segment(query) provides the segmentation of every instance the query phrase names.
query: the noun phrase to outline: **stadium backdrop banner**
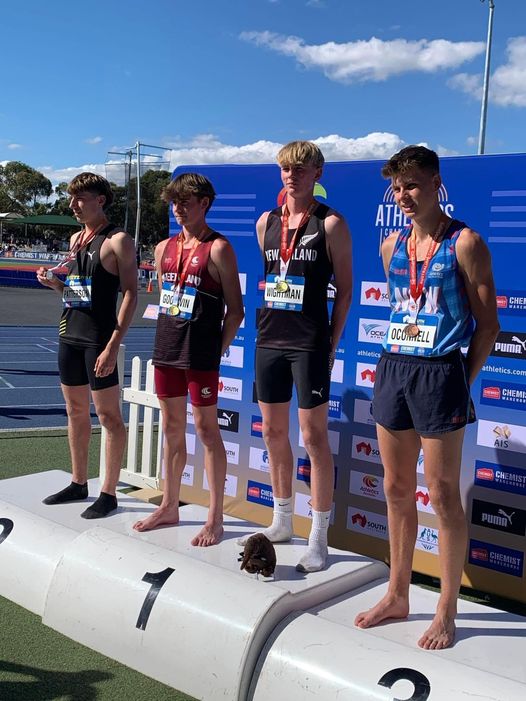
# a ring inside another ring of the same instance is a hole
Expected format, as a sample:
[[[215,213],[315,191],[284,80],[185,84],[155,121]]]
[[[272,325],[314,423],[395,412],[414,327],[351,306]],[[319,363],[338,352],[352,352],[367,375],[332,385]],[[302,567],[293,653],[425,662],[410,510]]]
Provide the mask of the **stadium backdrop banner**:
[[[526,602],[525,548],[526,534],[526,250],[526,154],[443,158],[440,203],[446,214],[464,221],[484,237],[492,253],[501,331],[492,352],[472,389],[478,421],[466,430],[460,485],[470,531],[463,585]],[[328,163],[315,190],[316,197],[341,212],[349,223],[353,238],[354,276],[353,302],[333,370],[330,401],[329,436],[336,467],[335,492],[329,544],[382,560],[388,557],[388,538],[382,466],[370,409],[376,367],[389,314],[385,280],[378,249],[386,236],[407,223],[395,204],[391,185],[380,176],[380,161]],[[218,412],[228,458],[225,512],[263,524],[270,523],[272,502],[268,456],[261,435],[261,421],[254,388],[254,356],[257,314],[263,299],[262,261],[256,241],[255,224],[262,211],[276,207],[282,186],[277,165],[179,167],[173,175],[196,170],[211,179],[218,194],[208,217],[208,224],[228,237],[236,250],[246,314],[245,322],[222,360]],[[422,455],[418,461],[416,498],[419,520],[413,570],[438,577],[438,525],[426,484]],[[310,464],[301,440],[294,397],[290,431],[294,460],[294,525],[296,534],[307,536],[310,526]],[[207,505],[208,485],[203,470],[203,448],[194,438],[190,406],[188,463],[183,478],[182,500]],[[327,295],[329,307],[335,290],[329,286]],[[172,216],[170,235],[179,230]]]

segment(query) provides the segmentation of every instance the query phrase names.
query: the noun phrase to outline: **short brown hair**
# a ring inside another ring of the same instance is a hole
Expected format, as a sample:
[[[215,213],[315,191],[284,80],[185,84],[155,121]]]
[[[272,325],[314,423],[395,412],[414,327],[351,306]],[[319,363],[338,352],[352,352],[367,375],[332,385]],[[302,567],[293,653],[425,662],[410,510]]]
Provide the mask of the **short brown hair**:
[[[282,167],[297,165],[312,165],[316,167],[322,167],[325,161],[324,157],[318,146],[311,142],[307,141],[294,141],[287,144],[281,148],[277,155],[278,164]]]
[[[81,192],[86,191],[96,195],[102,195],[106,198],[103,208],[105,211],[113,203],[114,195],[109,182],[103,177],[94,173],[88,172],[83,172],[73,178],[66,189],[69,195],[77,195]]]
[[[190,172],[181,174],[171,181],[163,190],[161,194],[162,199],[167,203],[177,202],[187,199],[194,194],[200,200],[206,197],[210,200],[206,212],[210,209],[216,196],[215,190],[210,180],[201,174]]]
[[[390,158],[381,170],[383,178],[390,178],[405,174],[410,170],[416,167],[434,174],[439,174],[439,159],[437,154],[432,150],[422,146],[411,145],[404,148]]]

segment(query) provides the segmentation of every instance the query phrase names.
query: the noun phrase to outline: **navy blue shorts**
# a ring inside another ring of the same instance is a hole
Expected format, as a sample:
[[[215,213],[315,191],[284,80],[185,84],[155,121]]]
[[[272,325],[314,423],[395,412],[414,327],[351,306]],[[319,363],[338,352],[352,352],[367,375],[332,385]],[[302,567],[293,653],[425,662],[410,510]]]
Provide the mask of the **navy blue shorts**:
[[[413,429],[419,434],[425,436],[449,432],[462,428],[476,419],[473,404],[471,400],[466,361],[460,351],[454,351],[444,356],[424,358],[384,352],[377,366],[372,411],[375,422],[390,430],[404,430]]]
[[[330,378],[329,367],[329,349],[309,351],[292,350],[257,347],[255,364],[256,386],[258,400],[267,403],[284,403],[291,400],[293,384],[295,384],[298,398],[298,407],[304,409],[312,409],[329,401]]]
[[[104,377],[97,377],[94,370],[96,359],[104,349],[104,346],[96,348],[76,346],[59,340],[58,359],[59,375],[62,384],[68,386],[81,386],[89,384],[92,391],[108,388],[119,384],[119,379],[117,365],[111,374]]]

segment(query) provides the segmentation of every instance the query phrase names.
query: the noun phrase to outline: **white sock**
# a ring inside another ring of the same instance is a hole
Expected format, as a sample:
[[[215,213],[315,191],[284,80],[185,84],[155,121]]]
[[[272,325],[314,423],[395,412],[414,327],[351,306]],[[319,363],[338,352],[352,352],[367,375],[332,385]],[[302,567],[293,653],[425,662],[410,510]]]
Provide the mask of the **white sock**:
[[[321,512],[312,510],[312,523],[306,552],[296,567],[296,570],[302,572],[312,572],[322,570],[325,566],[328,552],[327,541],[331,511]]]
[[[267,528],[261,531],[271,542],[282,542],[289,541],[292,536],[292,497],[286,498],[282,498],[274,497],[274,507],[272,524]],[[245,545],[247,540],[253,534],[249,534],[238,539],[238,545]]]

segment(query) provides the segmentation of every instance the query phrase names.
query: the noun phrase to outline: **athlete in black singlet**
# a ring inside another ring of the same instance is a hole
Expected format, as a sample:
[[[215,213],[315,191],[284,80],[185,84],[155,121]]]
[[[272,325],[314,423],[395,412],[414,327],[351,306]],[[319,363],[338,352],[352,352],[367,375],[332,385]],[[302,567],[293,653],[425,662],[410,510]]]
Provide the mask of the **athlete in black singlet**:
[[[114,199],[109,183],[103,177],[90,173],[82,173],[74,178],[67,189],[71,199],[70,206],[77,220],[83,224],[83,229],[72,237],[69,255],[65,262],[67,276],[64,282],[41,267],[37,272],[38,282],[61,293],[64,308],[59,327],[59,372],[68,415],[68,434],[72,465],[72,483],[63,490],[46,498],[43,503],[53,505],[87,498],[87,460],[91,430],[90,407],[90,391],[100,423],[107,430],[106,451],[106,473],[99,498],[81,514],[85,518],[97,518],[105,516],[118,507],[115,492],[121,467],[126,435],[119,404],[119,380],[116,365],[119,348],[134,314],[137,300],[137,269],[134,243],[130,236],[109,222],[104,211]],[[119,288],[124,295],[118,316],[116,309]]]
[[[339,213],[313,199],[314,185],[321,176],[324,159],[320,150],[312,142],[297,141],[284,146],[277,156],[287,200],[282,207],[263,214],[257,224],[258,241],[263,254],[265,273],[265,305],[259,317],[256,357],[256,382],[258,399],[263,421],[263,435],[269,454],[274,503],[273,522],[263,533],[273,542],[288,541],[292,535],[292,454],[288,433],[290,403],[293,383],[297,388],[300,428],[311,463],[312,524],[307,551],[297,566],[298,571],[309,572],[323,569],[327,555],[327,534],[332,504],[334,470],[327,429],[330,376],[332,364],[351,301],[352,285],[351,241],[347,223]],[[327,287],[333,274],[337,290],[330,321],[327,308]]]

